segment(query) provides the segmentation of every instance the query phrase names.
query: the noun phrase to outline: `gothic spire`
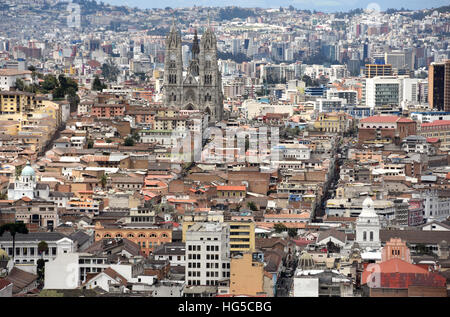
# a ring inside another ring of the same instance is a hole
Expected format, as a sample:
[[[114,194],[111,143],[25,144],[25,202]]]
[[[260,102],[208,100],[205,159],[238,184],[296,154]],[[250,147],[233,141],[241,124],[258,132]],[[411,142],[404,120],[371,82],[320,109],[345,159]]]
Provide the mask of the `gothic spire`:
[[[199,42],[197,34],[197,29],[195,29],[194,37],[193,41],[192,50],[192,59],[197,59],[200,51]]]

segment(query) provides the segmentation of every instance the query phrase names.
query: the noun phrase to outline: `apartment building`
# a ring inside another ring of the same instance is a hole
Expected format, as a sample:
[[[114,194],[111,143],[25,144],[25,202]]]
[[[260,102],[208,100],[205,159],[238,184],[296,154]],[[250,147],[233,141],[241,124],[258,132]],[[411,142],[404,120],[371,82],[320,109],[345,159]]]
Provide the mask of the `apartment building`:
[[[199,223],[195,224],[188,229],[186,233],[186,284],[189,286],[217,286],[219,282],[230,278],[230,226],[228,223],[209,222],[205,223]]]

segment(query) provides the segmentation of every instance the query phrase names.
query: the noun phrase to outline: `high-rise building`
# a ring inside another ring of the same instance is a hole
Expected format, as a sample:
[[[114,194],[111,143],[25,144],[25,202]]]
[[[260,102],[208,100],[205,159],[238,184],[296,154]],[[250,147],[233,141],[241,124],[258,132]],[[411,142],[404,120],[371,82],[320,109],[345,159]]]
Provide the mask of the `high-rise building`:
[[[394,106],[399,105],[400,99],[400,91],[401,89],[399,79],[395,77],[389,76],[380,76],[378,77],[370,78],[366,78],[365,87],[365,102],[366,106],[373,108],[381,106],[394,105]]]
[[[364,73],[366,78],[372,78],[378,76],[392,76],[392,65],[388,64],[366,64],[365,67]]]
[[[214,222],[202,222],[192,225],[186,232],[186,284],[189,286],[217,286],[220,280],[230,279],[230,226],[228,223]]]
[[[439,63],[431,63],[429,67],[428,78],[428,102],[431,107],[440,111],[450,111],[450,60],[446,60],[445,62]]]

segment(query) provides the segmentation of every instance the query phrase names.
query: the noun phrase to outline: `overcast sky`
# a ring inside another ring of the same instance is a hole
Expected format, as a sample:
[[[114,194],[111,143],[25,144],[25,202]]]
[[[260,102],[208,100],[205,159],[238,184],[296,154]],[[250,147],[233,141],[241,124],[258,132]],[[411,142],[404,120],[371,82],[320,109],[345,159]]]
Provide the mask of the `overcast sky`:
[[[235,5],[243,7],[254,7],[271,8],[283,6],[284,7],[291,5],[299,9],[306,9],[330,12],[339,11],[346,11],[357,8],[366,8],[374,4],[379,6],[381,10],[385,10],[389,8],[402,8],[414,10],[428,8],[433,8],[449,4],[449,0],[408,0],[381,0],[375,1],[367,0],[167,0],[163,1],[147,0],[102,0],[104,2],[116,5],[124,5],[132,7],[147,8],[164,8],[169,6],[173,8],[197,6],[224,6]]]

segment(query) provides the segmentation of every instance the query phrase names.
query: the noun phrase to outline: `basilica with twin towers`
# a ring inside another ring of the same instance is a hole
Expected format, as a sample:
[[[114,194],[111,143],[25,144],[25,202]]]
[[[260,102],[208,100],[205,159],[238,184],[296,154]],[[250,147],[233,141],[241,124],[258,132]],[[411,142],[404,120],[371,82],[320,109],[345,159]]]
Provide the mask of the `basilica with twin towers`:
[[[186,70],[183,68],[182,47],[181,34],[174,22],[166,39],[166,44],[164,74],[164,104],[170,107],[174,107],[181,110],[200,110],[210,115],[210,121],[217,122],[223,120],[223,97],[221,77],[221,72],[219,71],[217,57],[217,42],[216,37],[210,26],[207,27],[199,42],[196,30],[191,49],[192,57]]]

